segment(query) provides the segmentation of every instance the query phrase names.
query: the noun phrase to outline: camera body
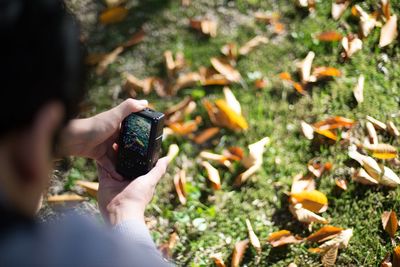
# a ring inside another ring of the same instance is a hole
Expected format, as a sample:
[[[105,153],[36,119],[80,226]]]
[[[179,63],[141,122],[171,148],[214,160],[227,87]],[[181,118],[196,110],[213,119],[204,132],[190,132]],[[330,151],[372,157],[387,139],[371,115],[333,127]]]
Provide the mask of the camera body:
[[[164,125],[164,114],[147,108],[139,112],[132,113],[123,120],[118,141],[118,152],[116,169],[118,173],[127,179],[132,180],[149,172],[155,165],[160,155],[163,129]]]

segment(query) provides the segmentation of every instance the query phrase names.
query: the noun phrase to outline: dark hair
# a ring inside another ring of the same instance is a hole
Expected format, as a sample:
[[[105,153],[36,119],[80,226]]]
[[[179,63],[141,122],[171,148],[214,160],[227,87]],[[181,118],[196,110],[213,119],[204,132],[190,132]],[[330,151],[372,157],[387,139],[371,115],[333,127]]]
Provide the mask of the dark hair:
[[[65,122],[77,114],[79,103],[85,92],[84,87],[85,73],[83,60],[84,56],[84,50],[80,40],[79,28],[73,16],[69,14],[61,0],[0,0],[0,112],[0,136],[12,131],[24,128],[30,125],[35,115],[42,106],[52,100],[61,101],[65,107],[66,113]]]

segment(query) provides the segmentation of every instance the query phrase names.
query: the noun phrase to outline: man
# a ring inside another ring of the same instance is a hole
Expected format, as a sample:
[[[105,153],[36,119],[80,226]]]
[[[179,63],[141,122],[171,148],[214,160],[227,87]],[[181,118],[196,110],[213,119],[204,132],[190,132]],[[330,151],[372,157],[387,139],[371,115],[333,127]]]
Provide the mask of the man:
[[[148,174],[130,182],[123,179],[115,170],[116,141],[121,121],[132,112],[140,111],[147,106],[147,101],[128,99],[115,108],[87,119],[70,120],[77,112],[79,102],[84,94],[84,79],[83,56],[76,24],[59,0],[0,0],[0,51],[1,55],[0,70],[1,84],[0,97],[2,101],[0,111],[0,266],[152,266],[164,266],[169,265],[159,254],[144,223],[144,212],[153,195],[155,186],[166,170],[168,159],[162,158]],[[100,186],[98,194],[99,208],[105,220],[111,226],[107,230],[86,219],[72,217],[56,224],[39,224],[34,217],[40,205],[43,193],[48,185],[54,159],[71,155],[94,159],[97,163]]]

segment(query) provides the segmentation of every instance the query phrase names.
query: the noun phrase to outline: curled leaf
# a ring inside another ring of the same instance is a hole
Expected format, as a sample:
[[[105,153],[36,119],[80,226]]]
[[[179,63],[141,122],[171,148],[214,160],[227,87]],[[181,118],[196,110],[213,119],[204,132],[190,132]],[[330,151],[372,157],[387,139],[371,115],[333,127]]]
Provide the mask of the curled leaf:
[[[383,168],[383,172],[381,177],[379,177],[379,183],[385,186],[391,187],[394,188],[400,185],[400,179],[394,171],[389,168],[385,166]]]
[[[338,0],[334,0],[332,1],[332,5],[331,14],[333,19],[335,20],[339,20],[339,19],[345,11],[349,5],[350,3],[351,2],[346,0],[344,1]]]
[[[194,120],[189,121],[185,122],[178,122],[172,123],[168,126],[174,131],[172,132],[176,133],[176,134],[184,136],[189,134],[192,133],[198,129],[198,125],[200,124],[202,120],[201,117],[196,117],[196,119]]]
[[[378,142],[378,136],[374,127],[372,123],[368,121],[367,123],[366,121],[366,126],[369,138],[370,143],[373,144],[378,144],[379,140]]]
[[[239,48],[239,54],[242,55],[246,55],[256,48],[262,44],[267,44],[269,40],[268,39],[267,37],[261,36],[257,36],[255,37],[243,45],[243,46]]]
[[[257,252],[258,254],[261,253],[261,245],[259,240],[256,234],[255,234],[251,224],[249,220],[247,218],[246,220],[246,224],[248,232],[249,238],[251,244]]]
[[[364,97],[363,95],[365,79],[364,75],[360,75],[358,79],[357,85],[354,87],[353,92],[355,98],[358,104],[360,104],[364,101]]]
[[[361,169],[353,173],[352,178],[355,182],[358,182],[365,185],[376,185],[378,184],[378,180],[377,180],[372,177],[362,168]]]
[[[342,47],[344,48],[345,54],[345,58],[350,58],[358,51],[362,49],[362,44],[363,46],[362,40],[355,36],[347,36],[342,39]]]
[[[222,164],[226,166],[226,167],[230,167],[231,166],[231,162],[229,160],[227,156],[219,154],[212,153],[207,151],[202,151],[199,155],[201,158],[206,160],[218,162],[220,164]]]
[[[286,230],[281,230],[277,232],[270,233],[267,239],[267,240],[271,245],[273,247],[277,247],[290,244],[294,244],[302,242],[302,239],[294,236],[290,231]]]
[[[231,263],[231,267],[239,267],[240,264],[243,259],[245,253],[248,247],[249,241],[248,239],[244,240],[243,240],[236,243],[233,251]]]
[[[125,50],[124,49],[122,46],[118,46],[118,47],[108,54],[106,54],[98,64],[97,68],[96,69],[96,74],[100,75],[103,74],[109,65],[115,62],[115,61],[119,55],[121,53]]]
[[[240,74],[230,63],[223,59],[214,57],[210,59],[210,60],[213,67],[228,80],[232,82],[239,82],[243,79],[242,78]]]
[[[358,152],[354,150],[350,150],[348,154],[350,158],[351,158],[357,161],[360,165],[364,167],[364,168],[370,176],[374,179],[379,181],[380,177],[382,173],[382,170],[378,163],[372,158],[368,156],[363,155]]]
[[[112,7],[105,10],[101,13],[99,18],[100,22],[101,23],[105,25],[110,24],[112,24],[120,22],[124,20],[128,13],[128,11],[125,7],[117,6],[116,7]]]
[[[387,129],[389,133],[390,134],[395,137],[399,137],[400,136],[400,132],[393,122],[392,121],[388,121],[387,124]]]
[[[328,206],[328,200],[326,196],[326,195],[321,192],[316,190],[311,190],[313,191],[304,191],[296,193],[292,193],[290,194],[292,203],[294,204],[301,203],[303,208],[307,209],[313,212],[320,213],[326,211],[326,210]]]
[[[218,190],[221,189],[221,185],[220,176],[218,170],[212,166],[209,162],[204,161],[200,164],[206,169],[207,175],[208,180],[210,181],[214,190]]]
[[[312,63],[315,57],[315,53],[311,51],[310,51],[304,60],[298,64],[299,71],[302,82],[306,82],[305,83],[310,81],[311,73]]]
[[[47,202],[56,204],[68,202],[77,202],[85,200],[85,198],[79,195],[72,193],[68,193],[66,194],[49,196],[47,199]]]
[[[343,38],[342,34],[339,33],[335,31],[325,31],[327,32],[323,32],[317,35],[316,37],[319,41],[328,42],[335,42],[339,41]]]
[[[386,46],[390,44],[396,39],[398,35],[397,24],[397,15],[392,15],[390,18],[382,28],[380,38],[379,45],[381,48]]]
[[[311,191],[315,190],[315,186],[316,187],[314,178],[310,175],[303,176],[302,174],[298,174],[293,177],[292,187],[291,185],[291,193],[298,193],[306,191]]]
[[[345,191],[347,190],[347,183],[345,179],[341,178],[336,178],[335,181],[336,186],[337,186],[341,189]]]
[[[321,243],[336,237],[343,229],[343,228],[326,225],[328,226],[324,226],[321,228],[316,232],[307,237],[306,240],[310,242],[317,242]]]
[[[300,203],[293,205],[289,205],[289,209],[293,216],[300,222],[310,224],[316,222],[325,224],[329,222],[324,218],[307,209],[303,208],[302,204]]]
[[[211,127],[204,130],[194,137],[193,141],[198,144],[202,144],[206,142],[212,138],[220,132],[220,128],[218,127]]]
[[[377,129],[385,131],[387,130],[387,128],[386,124],[370,116],[366,116],[366,119],[373,124],[373,126]]]
[[[397,158],[398,154],[397,149],[394,147],[388,144],[364,144],[363,147],[364,148],[373,154],[371,156],[379,159],[390,159]]]
[[[224,262],[222,257],[222,253],[215,253],[216,254],[212,254],[210,257],[214,262],[214,264],[218,267],[226,267],[226,266]]]
[[[242,113],[241,106],[239,102],[236,98],[232,91],[228,88],[230,87],[224,87],[223,90],[224,95],[226,103],[227,103],[230,108],[238,114],[240,114]]]
[[[398,228],[398,222],[396,214],[394,211],[384,211],[381,217],[383,229],[390,235],[390,237],[394,238]]]
[[[207,19],[202,19],[198,20],[194,19],[191,19],[190,22],[190,26],[194,29],[199,31],[205,35],[207,35],[211,37],[216,37],[217,35],[217,22],[213,20]]]
[[[224,121],[219,121],[218,124],[223,123],[225,124],[222,126],[225,126],[233,130],[246,130],[248,129],[248,125],[246,119],[239,113],[238,113],[232,109],[230,105],[224,100],[220,99],[220,100],[215,101],[215,104],[218,109],[218,110],[225,119]]]
[[[182,205],[185,205],[187,200],[186,199],[187,192],[186,191],[186,174],[185,170],[181,169],[174,177],[174,184],[177,195],[179,200]]]
[[[80,186],[85,189],[86,192],[90,195],[95,198],[97,198],[97,194],[99,186],[99,183],[97,182],[93,182],[81,180],[77,180],[76,182],[75,180],[75,184]]]
[[[314,137],[314,128],[309,124],[304,121],[301,121],[301,127],[303,135],[309,140],[312,140]]]

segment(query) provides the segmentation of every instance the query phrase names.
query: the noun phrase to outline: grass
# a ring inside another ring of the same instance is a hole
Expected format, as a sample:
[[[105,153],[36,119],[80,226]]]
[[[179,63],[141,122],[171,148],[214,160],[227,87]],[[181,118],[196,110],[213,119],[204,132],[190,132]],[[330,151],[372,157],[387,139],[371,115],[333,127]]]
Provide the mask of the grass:
[[[318,181],[318,189],[327,194],[330,206],[324,215],[334,225],[354,229],[354,235],[347,249],[340,250],[337,266],[377,266],[388,251],[392,250],[389,237],[382,229],[379,216],[386,210],[400,211],[399,189],[390,191],[380,188],[365,187],[350,181],[348,190],[342,193],[335,188],[334,178],[341,176],[348,177],[347,156],[340,144],[316,146],[300,135],[299,120],[305,120],[311,123],[331,115],[340,115],[358,120],[362,125],[367,114],[386,121],[390,114],[398,113],[400,100],[399,94],[399,45],[392,45],[384,49],[377,48],[380,30],[375,30],[364,43],[363,50],[346,63],[339,61],[340,44],[324,44],[314,40],[312,35],[327,30],[336,29],[343,33],[356,30],[358,22],[351,18],[349,10],[338,23],[330,18],[330,1],[317,1],[317,8],[314,14],[295,8],[293,1],[254,0],[218,1],[196,0],[188,7],[180,7],[180,1],[156,0],[127,2],[130,9],[128,19],[116,25],[102,26],[96,25],[96,16],[104,7],[99,1],[85,0],[69,0],[70,7],[82,21],[85,38],[90,52],[106,52],[125,40],[143,24],[148,36],[143,42],[123,53],[101,77],[91,71],[89,83],[90,92],[85,104],[87,116],[114,106],[128,96],[124,93],[116,94],[124,82],[122,73],[129,72],[141,78],[153,75],[163,75],[163,52],[167,49],[184,53],[190,68],[194,70],[203,65],[209,66],[209,58],[219,54],[220,47],[227,42],[242,44],[257,34],[269,36],[271,41],[240,60],[237,66],[249,88],[245,89],[238,85],[230,86],[241,103],[250,128],[246,133],[233,133],[225,129],[216,147],[199,147],[184,138],[174,137],[163,142],[164,150],[172,143],[178,143],[181,149],[180,154],[159,186],[155,197],[147,211],[148,218],[156,222],[151,232],[158,244],[165,242],[172,231],[176,230],[180,238],[173,252],[173,258],[178,266],[212,266],[209,255],[220,251],[228,260],[235,242],[247,237],[245,218],[251,219],[255,231],[262,241],[263,249],[260,262],[256,263],[255,251],[249,249],[243,263],[247,266],[286,266],[293,261],[299,266],[319,266],[319,256],[308,252],[309,244],[303,244],[273,249],[264,241],[270,232],[285,228],[303,236],[309,235],[307,228],[296,222],[289,213],[286,193],[290,190],[292,177],[300,172],[305,173],[308,160],[317,157],[333,163],[333,170]],[[207,183],[204,172],[196,158],[199,152],[206,148],[219,151],[230,145],[245,146],[265,136],[272,139],[265,154],[262,170],[239,189],[232,187],[233,175],[220,169],[223,181],[222,190],[214,192]],[[290,88],[285,88],[277,78],[277,74],[283,71],[295,72],[295,59],[303,59],[310,49],[316,53],[315,65],[327,65],[339,68],[343,74],[340,78],[315,86],[308,97],[299,96]],[[138,97],[148,99],[160,111],[182,99],[186,95],[195,95],[199,104],[196,113],[208,118],[200,103],[201,98],[215,98],[221,95],[221,88],[192,87],[181,91],[176,97],[161,100],[154,94]],[[251,14],[256,10],[280,12],[289,33],[283,37],[274,37],[263,24],[255,22]],[[187,28],[188,18],[205,15],[219,19],[219,34],[214,40],[202,37]],[[172,179],[178,168],[186,168],[188,175],[188,203],[184,206],[180,205],[175,195]],[[78,175],[90,180],[96,179],[94,165],[91,161],[80,159],[74,161],[67,188]],[[365,101],[361,106],[355,104],[351,91],[360,73],[366,76]],[[254,89],[252,77],[259,74],[269,79],[269,86],[264,90]],[[367,10],[377,6],[372,1],[357,1]],[[395,2],[392,7],[395,13],[400,11],[400,3]],[[383,65],[389,72],[383,73],[377,66]],[[202,217],[201,227],[192,223]],[[398,140],[383,140],[398,146]],[[204,125],[210,125],[209,120],[205,119]]]

